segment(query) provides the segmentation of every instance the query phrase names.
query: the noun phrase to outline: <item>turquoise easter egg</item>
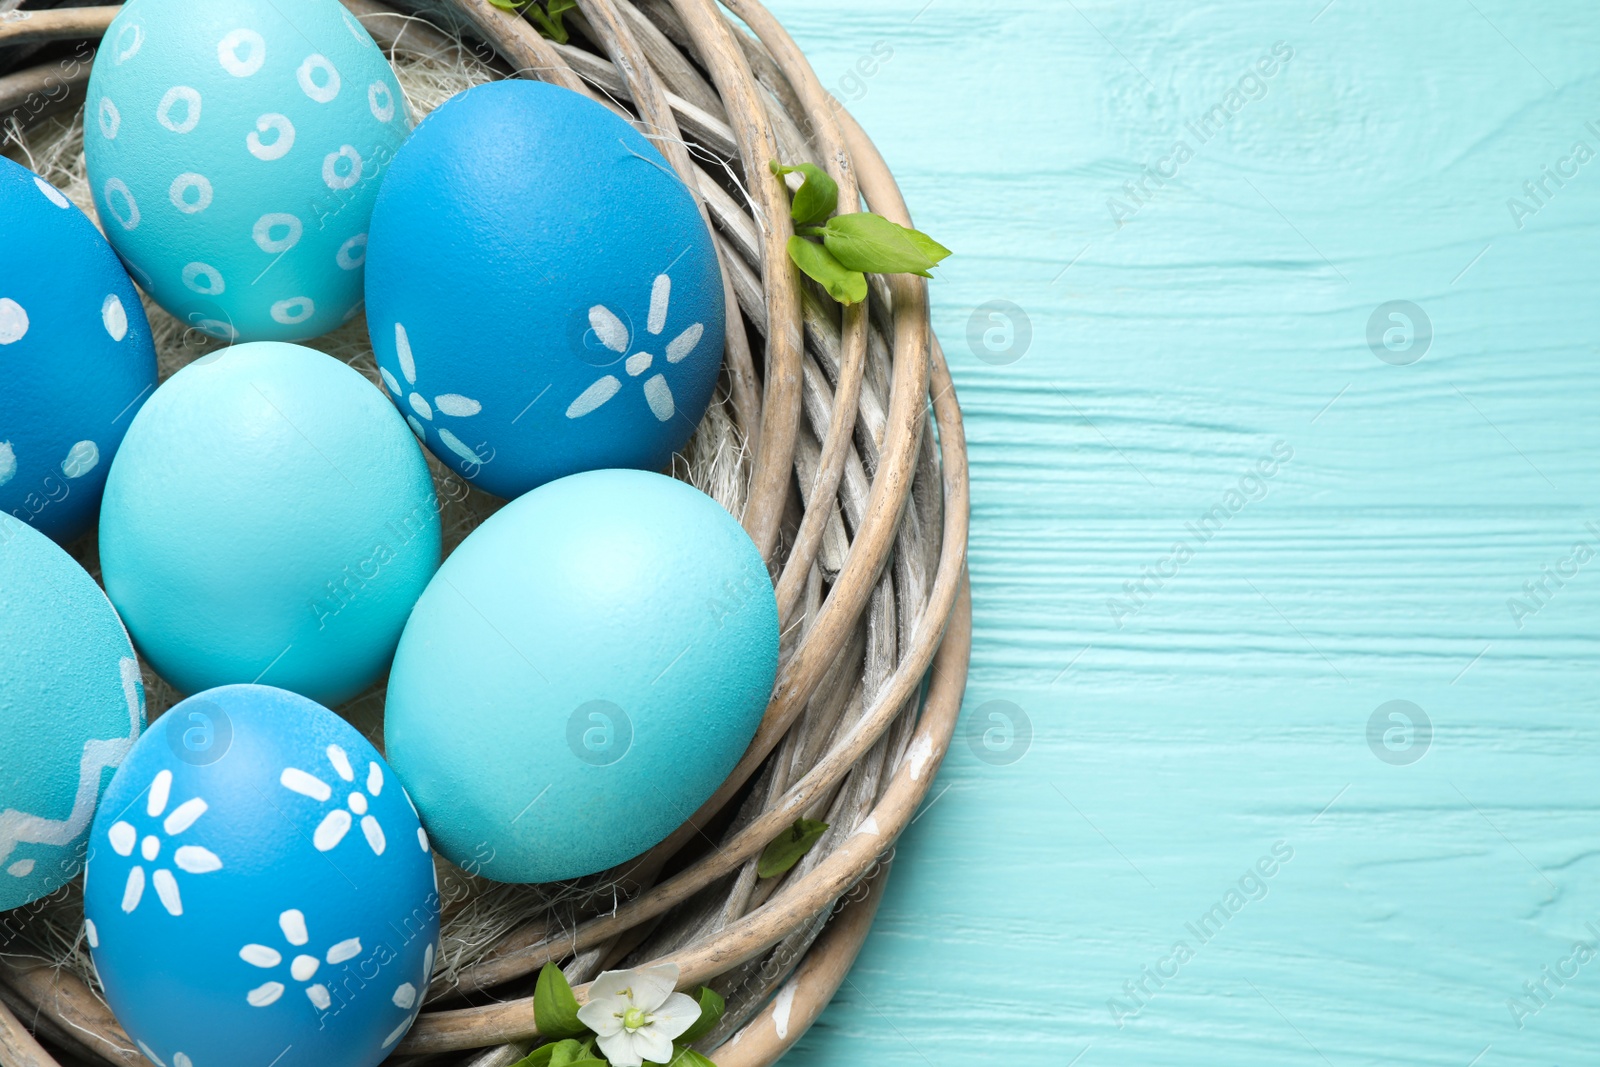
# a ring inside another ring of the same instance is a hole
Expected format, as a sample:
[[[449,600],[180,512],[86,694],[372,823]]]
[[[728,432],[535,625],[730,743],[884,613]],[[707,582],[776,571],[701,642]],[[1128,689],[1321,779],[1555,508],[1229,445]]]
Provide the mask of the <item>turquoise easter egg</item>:
[[[144,699],[138,664],[127,635],[101,589],[71,557],[41,533],[9,516],[0,515],[0,633],[5,634],[6,652],[0,659],[0,910],[10,909],[51,894],[78,876],[85,863],[90,826],[101,794],[144,726]]]
[[[706,409],[722,363],[725,289],[711,235],[689,192],[656,148],[621,118],[581,95],[549,84],[509,79],[459,93],[424,120],[393,162],[373,212],[366,282],[368,327],[385,385],[414,430],[439,459],[488,492],[510,498],[564,474],[603,468],[663,469],[691,435]]]
[[[99,531],[103,581],[142,654],[167,681],[189,693],[231,683],[270,683],[332,706],[357,694],[383,674],[413,604],[438,566],[441,543],[438,503],[422,451],[402,420],[371,383],[337,359],[300,346],[258,341],[221,350],[183,368],[156,391],[132,423],[108,478]]]
[[[0,509],[65,543],[93,526],[109,464],[135,411],[156,385],[157,369],[150,329],[136,291],[110,247],[88,218],[60,191],[29,170],[0,157],[0,374]]]
[[[682,482],[648,472],[609,469],[556,480],[511,502],[474,531],[446,561],[412,613],[395,658],[386,696],[386,753],[410,792],[439,851],[453,861],[501,882],[566,880],[609,868],[657,844],[715,791],[748,746],[761,720],[776,674],[779,630],[774,591],[760,555],[741,527],[715,501]]]
[[[93,826],[84,892],[85,936],[107,1002],[131,1040],[152,1064],[180,1067],[372,1067],[388,1057],[419,1013],[436,956],[441,904],[429,842],[403,789],[372,745],[337,714],[295,694],[267,686],[235,685],[200,693],[172,707],[136,744],[108,788]]]
[[[296,340],[319,336],[355,315],[362,298],[362,274],[370,213],[384,170],[410,128],[407,107],[388,61],[359,21],[335,0],[130,0],[111,24],[94,62],[86,104],[84,149],[90,183],[106,234],[143,288],[172,315],[205,333],[234,340]]]

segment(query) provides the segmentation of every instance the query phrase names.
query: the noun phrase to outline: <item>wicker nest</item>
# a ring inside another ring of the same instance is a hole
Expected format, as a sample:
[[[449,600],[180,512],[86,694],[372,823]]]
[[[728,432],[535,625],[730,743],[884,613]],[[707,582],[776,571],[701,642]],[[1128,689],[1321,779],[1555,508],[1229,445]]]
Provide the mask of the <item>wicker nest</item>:
[[[774,1063],[825,1009],[864,941],[887,877],[894,844],[925,795],[954,732],[970,653],[970,606],[965,574],[969,486],[960,410],[929,317],[925,282],[912,276],[873,277],[868,302],[841,311],[790,266],[787,190],[767,161],[817,162],[838,182],[842,199],[911,225],[900,191],[870,139],[822,86],[790,36],[753,0],[637,0],[580,0],[569,45],[547,40],[530,21],[479,0],[439,0],[398,11],[377,0],[344,0],[393,59],[414,111],[426,112],[457,88],[492,77],[535,77],[587,94],[626,117],[658,146],[697,198],[715,234],[728,292],[727,352],[721,390],[675,472],[711,492],[741,520],[773,571],[784,632],[779,676],[758,735],[730,777],[694,817],[653,851],[605,875],[556,886],[495,886],[442,863],[444,945],[426,1009],[393,1057],[395,1062],[505,1067],[540,1042],[532,1007],[533,976],[546,961],[557,961],[579,991],[602,969],[668,960],[680,965],[683,985],[711,984],[729,1004],[721,1025],[697,1046],[724,1067]],[[71,891],[0,917],[0,1062],[18,1067],[146,1063],[104,1005],[81,945],[81,903]],[[40,169],[94,213],[82,180],[81,117],[90,49],[119,10],[116,6],[24,9],[19,0],[0,0],[0,115],[7,151]],[[758,855],[801,816],[827,821],[828,832],[787,874],[758,878]],[[454,481],[435,463],[450,548],[500,503]],[[211,346],[148,304],[164,377]],[[315,343],[376,378],[369,344],[359,321]],[[340,710],[372,737],[381,737],[381,688]],[[175,695],[146,670],[152,717]],[[92,537],[75,554],[97,574]]]

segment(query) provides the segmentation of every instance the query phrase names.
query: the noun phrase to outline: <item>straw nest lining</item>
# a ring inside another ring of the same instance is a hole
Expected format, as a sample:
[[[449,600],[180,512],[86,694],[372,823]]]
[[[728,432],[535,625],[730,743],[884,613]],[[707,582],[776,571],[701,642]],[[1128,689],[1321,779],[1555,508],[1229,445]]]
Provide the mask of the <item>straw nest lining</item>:
[[[729,1002],[722,1025],[698,1045],[722,1067],[755,1067],[776,1061],[816,1019],[842,981],[872,921],[896,840],[925,794],[954,731],[971,643],[965,570],[968,494],[961,417],[939,345],[929,326],[925,283],[909,276],[874,277],[868,302],[842,311],[797,277],[787,258],[787,190],[765,167],[769,160],[818,162],[837,180],[845,208],[856,202],[906,225],[912,221],[885,164],[863,132],[824,90],[783,28],[754,0],[666,0],[580,0],[570,45],[543,39],[530,22],[478,0],[407,3],[405,12],[372,0],[343,0],[387,51],[417,118],[463,88],[495,77],[533,77],[583,92],[623,114],[662,150],[711,221],[728,289],[728,355],[718,396],[672,472],[706,491],[741,519],[774,572],[784,629],[779,678],[759,733],[737,768],[704,808],[656,849],[614,870],[570,883],[536,886],[493,885],[441,861],[442,949],[424,1012],[395,1055],[397,1062],[505,1067],[539,1042],[531,1005],[533,975],[554,959],[579,989],[603,969],[669,959],[681,966],[683,985],[712,984]],[[145,1063],[100,999],[81,939],[81,902],[73,889],[0,918],[0,1061],[24,1065]],[[31,65],[0,78],[5,151],[54,182],[94,217],[83,172],[81,107],[89,64],[65,58],[75,41],[97,41],[117,7],[15,12],[16,0],[0,0],[0,46],[31,49]],[[442,504],[447,552],[500,504],[430,460]],[[830,830],[787,875],[758,879],[759,851],[801,816],[826,820]],[[164,377],[216,346],[147,302]],[[370,344],[359,320],[312,344],[377,380]],[[377,743],[381,741],[381,687],[339,709]],[[173,703],[177,694],[146,670],[151,718]],[[75,553],[98,575],[92,536]]]

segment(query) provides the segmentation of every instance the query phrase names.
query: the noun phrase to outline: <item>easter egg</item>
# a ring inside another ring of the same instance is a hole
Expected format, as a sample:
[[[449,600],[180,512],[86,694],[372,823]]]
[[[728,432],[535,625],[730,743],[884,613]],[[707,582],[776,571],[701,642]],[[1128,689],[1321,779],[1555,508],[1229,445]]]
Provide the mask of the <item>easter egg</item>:
[[[438,566],[441,543],[438,503],[422,451],[400,417],[369,381],[337,359],[293,344],[254,341],[202,357],[165,381],[135,418],[108,478],[99,542],[104,585],[143,654],[160,675],[186,694],[240,681],[272,684],[332,705],[358,694],[385,671],[409,611]]]
[[[0,657],[0,911],[16,907],[59,890],[82,871],[90,825],[100,794],[144,727],[144,698],[138,665],[127,635],[101,589],[70,556],[41,533],[10,516],[0,515],[0,631],[5,637],[5,654]]]
[[[419,1012],[435,959],[440,904],[429,841],[404,790],[373,746],[336,714],[303,697],[267,686],[233,685],[200,693],[171,708],[134,746],[110,785],[93,825],[84,892],[85,934],[106,1000],[131,1039],[152,1063],[186,1067],[251,1063],[279,1067],[371,1067],[386,1058]]]
[[[138,406],[156,385],[157,369],[149,325],[135,289],[105,239],[64,194],[32,172],[0,156],[0,352],[5,387],[0,392],[0,511],[27,522],[59,541],[71,540],[93,525],[109,465]]]
[[[568,879],[609,868],[658,843],[712,794],[736,764],[759,726],[775,678],[779,630],[774,591],[762,558],[743,530],[716,502],[686,484],[649,472],[609,469],[561,478],[514,500],[467,537],[445,563],[416,606],[397,651],[386,694],[385,751],[415,800],[441,854],[492,879],[517,883]]]
[[[355,315],[362,298],[362,272],[370,213],[384,170],[410,128],[407,105],[385,56],[356,18],[335,0],[130,0],[112,22],[94,62],[86,101],[84,149],[92,192],[107,235],[143,288],[174,317],[211,335],[236,340],[297,340],[321,335]]]
[[[710,234],[690,194],[658,151],[626,122],[570,89],[510,79],[481,85],[458,95],[425,119],[396,157],[374,207],[367,267],[367,321],[382,375],[393,400],[434,454],[480,488],[507,498],[569,473],[602,468],[663,469],[689,438],[705,410],[721,366],[724,332],[723,281]]]

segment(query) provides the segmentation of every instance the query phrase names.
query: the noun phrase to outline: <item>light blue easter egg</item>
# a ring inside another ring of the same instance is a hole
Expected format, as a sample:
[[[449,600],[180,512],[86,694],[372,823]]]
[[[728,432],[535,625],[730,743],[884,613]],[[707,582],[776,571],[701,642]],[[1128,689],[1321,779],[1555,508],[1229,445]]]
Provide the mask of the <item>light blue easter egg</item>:
[[[109,465],[137,408],[156,386],[157,368],[150,330],[138,295],[104,237],[64,194],[32,172],[0,156],[0,382],[0,510],[30,524],[64,544],[93,526]]]
[[[712,239],[691,195],[659,152],[624,120],[575,92],[542,83],[514,80],[483,84],[457,95],[423,121],[394,161],[373,211],[367,274],[367,321],[383,378],[397,406],[433,453],[478,487],[507,498],[579,470],[621,467],[661,471],[689,438],[705,411],[720,369],[724,342],[724,288]]]
[[[383,172],[410,128],[407,106],[388,61],[364,28],[337,0],[130,0],[111,24],[94,62],[85,109],[85,153],[92,192],[107,235],[139,283],[172,315],[205,333],[234,340],[296,340],[319,336],[355,316],[360,306],[368,222]]]
[[[438,503],[422,451],[400,417],[370,382],[339,360],[300,346],[258,341],[223,349],[184,368],[159,387],[134,420],[108,478],[99,542],[103,581],[141,652],[161,675],[186,694],[239,681],[269,683],[333,705],[357,694],[384,673],[412,606],[437,568],[442,544]]]
[[[440,903],[429,841],[405,792],[379,753],[343,719],[310,700],[269,686],[237,685],[206,691],[175,706],[140,739],[111,783],[93,826],[84,892],[85,934],[106,998],[122,1027],[151,1062],[176,1067],[373,1067],[391,1052],[420,1010],[435,959]]]
[[[84,863],[91,819],[102,791],[144,727],[144,698],[138,665],[127,635],[107,599],[86,571],[43,534],[11,517],[0,514],[0,631],[7,647],[0,657],[0,912],[51,894],[78,876]]]
[[[741,527],[713,500],[684,483],[653,473],[611,469],[562,478],[516,499],[481,525],[451,554],[415,608],[397,652],[386,695],[386,753],[414,797],[441,854],[492,879],[511,882],[559,881],[604,870],[653,846],[685,820],[725,779],[754,736],[771,692],[778,661],[778,620],[773,588],[760,555]]]

